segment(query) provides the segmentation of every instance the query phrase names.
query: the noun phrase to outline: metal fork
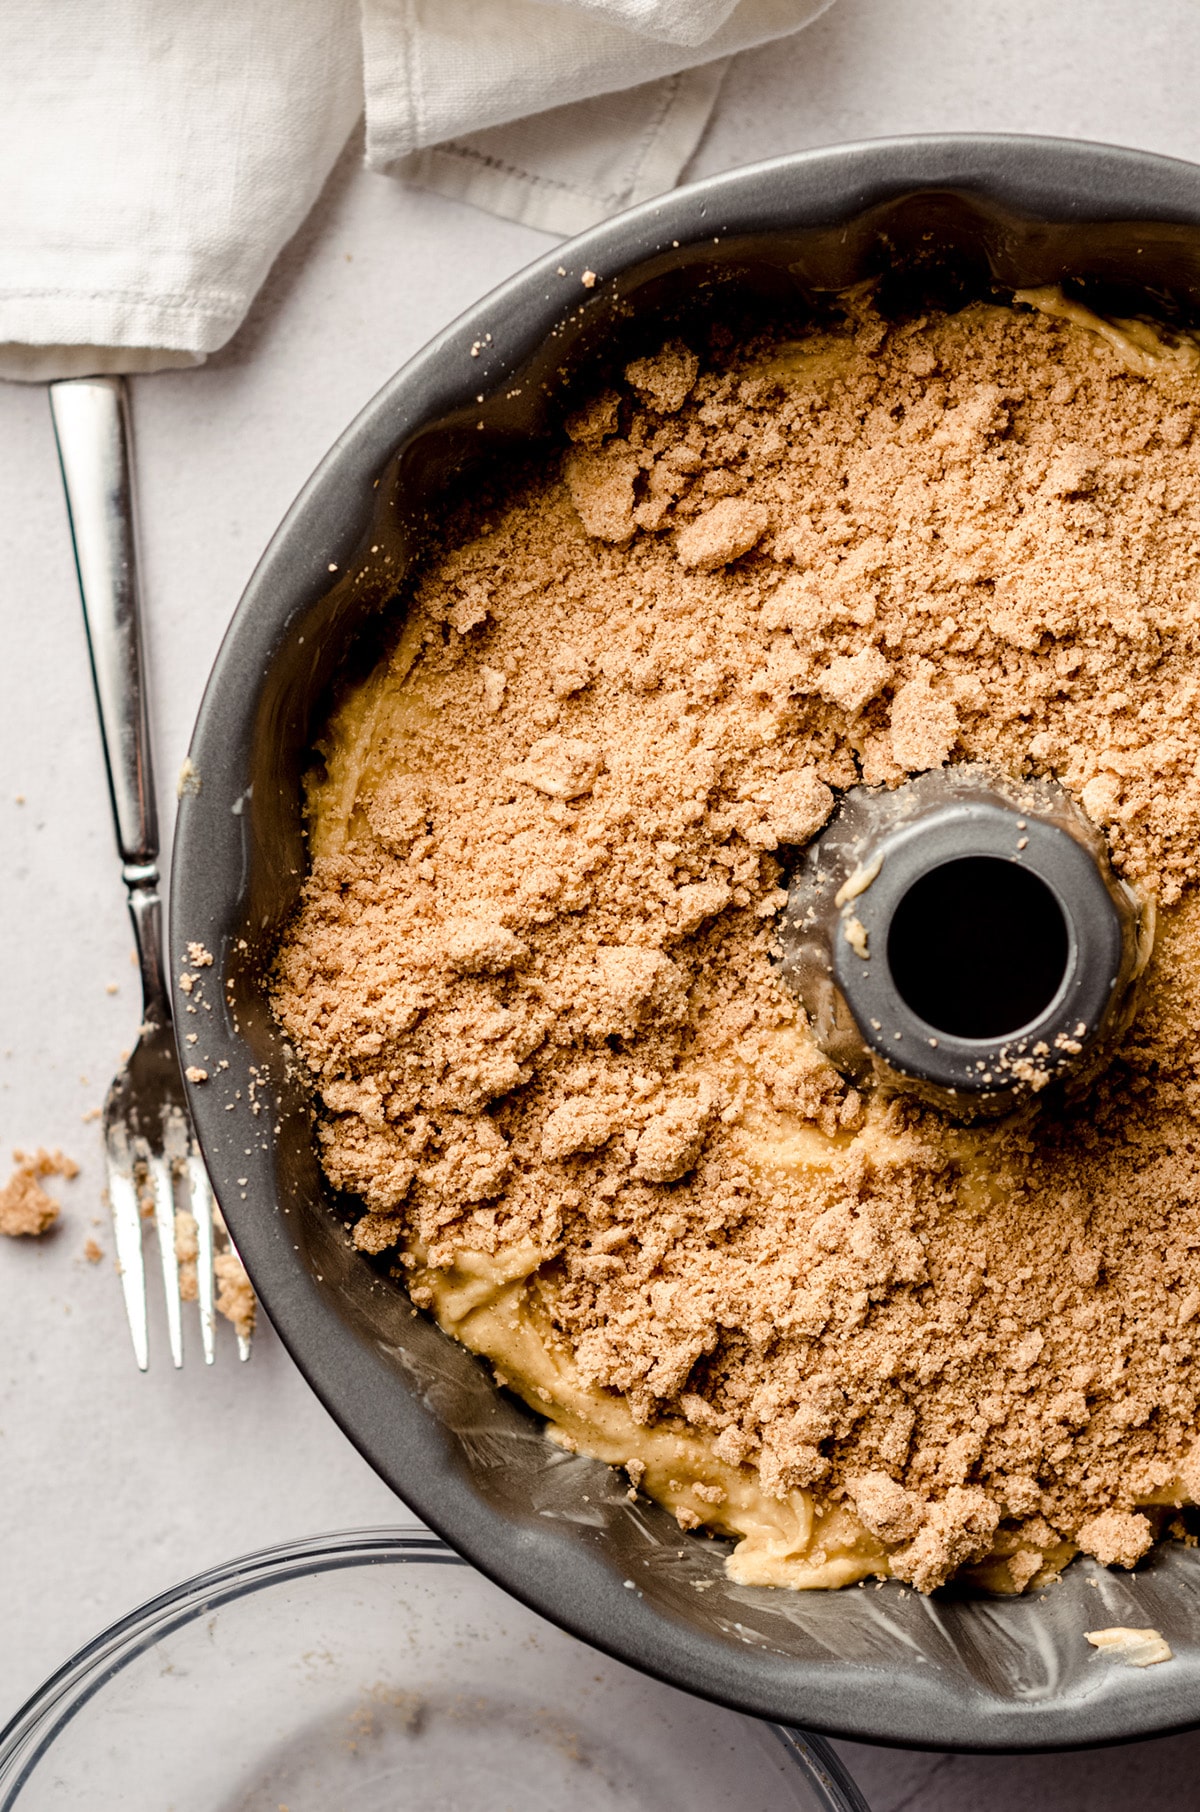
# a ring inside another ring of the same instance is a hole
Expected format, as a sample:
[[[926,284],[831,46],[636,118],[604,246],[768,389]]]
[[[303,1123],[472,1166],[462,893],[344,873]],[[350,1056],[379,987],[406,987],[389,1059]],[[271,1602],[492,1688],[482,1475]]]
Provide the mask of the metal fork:
[[[50,403],[69,515],[118,844],[136,943],[143,993],[143,1019],[135,1049],[110,1086],[103,1114],[107,1182],[124,1303],[139,1369],[148,1366],[148,1335],[142,1229],[144,1215],[155,1221],[171,1354],[176,1368],[183,1363],[181,1287],[176,1241],[176,1186],[192,1211],[197,1225],[197,1291],[204,1362],[213,1363],[215,1346],[215,1228],[224,1229],[194,1133],[173,1035],[169,986],[163,962],[158,835],[141,633],[136,548],[132,446],[127,387],[119,376],[57,381],[50,385]],[[249,1339],[238,1333],[241,1359],[249,1357]]]

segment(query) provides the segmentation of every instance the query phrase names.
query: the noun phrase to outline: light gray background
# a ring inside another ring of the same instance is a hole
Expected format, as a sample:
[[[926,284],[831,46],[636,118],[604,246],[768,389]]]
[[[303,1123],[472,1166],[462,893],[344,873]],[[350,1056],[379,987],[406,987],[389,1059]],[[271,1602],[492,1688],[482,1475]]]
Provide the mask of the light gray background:
[[[159,1324],[150,1374],[135,1373],[103,1225],[97,1125],[85,1124],[140,1016],[121,890],[117,879],[85,652],[44,390],[0,385],[0,1163],[13,1145],[59,1145],[83,1164],[79,1180],[62,1186],[63,1226],[51,1239],[0,1245],[0,1720],[103,1623],[191,1572],[263,1544],[331,1528],[411,1519],[338,1433],[266,1327],[248,1367],[240,1368],[226,1327],[214,1369],[165,1364]],[[269,534],[331,440],[396,367],[468,303],[546,248],[545,236],[364,172],[352,146],[233,344],[199,371],[140,379],[135,386],[149,647],[161,794],[169,825],[176,777],[207,672],[233,607]],[[795,42],[744,57],[732,69],[692,174],[819,143],[912,130],[991,129],[1061,133],[1200,157],[1200,10],[1189,0],[841,0]],[[1195,1806],[1200,1735],[1082,1756],[975,1759],[845,1748],[877,1812],[991,1812]],[[107,1260],[89,1266],[81,1250],[94,1233]]]

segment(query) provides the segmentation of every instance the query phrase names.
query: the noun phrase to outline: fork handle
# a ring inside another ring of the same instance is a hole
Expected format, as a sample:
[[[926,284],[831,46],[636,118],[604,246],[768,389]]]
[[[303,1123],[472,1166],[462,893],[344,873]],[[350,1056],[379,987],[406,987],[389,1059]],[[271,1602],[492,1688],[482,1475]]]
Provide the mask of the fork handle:
[[[147,1018],[169,1014],[169,998],[163,976],[158,862],[159,846],[141,629],[136,544],[133,457],[128,390],[121,376],[61,380],[50,385],[50,403],[67,504],[118,845],[137,941]]]

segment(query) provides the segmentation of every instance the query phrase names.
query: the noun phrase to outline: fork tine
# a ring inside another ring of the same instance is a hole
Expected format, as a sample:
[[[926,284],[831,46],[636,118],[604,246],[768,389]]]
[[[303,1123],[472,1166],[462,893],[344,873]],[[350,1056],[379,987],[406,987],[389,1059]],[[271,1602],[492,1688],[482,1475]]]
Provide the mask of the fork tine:
[[[186,1161],[191,1197],[191,1211],[197,1224],[197,1278],[201,1333],[205,1363],[211,1365],[215,1356],[215,1314],[213,1192],[203,1159],[197,1152],[189,1152]]]
[[[215,1222],[222,1252],[231,1256],[244,1272],[239,1254],[218,1203],[215,1212]],[[251,1349],[251,1335],[243,1332],[235,1326],[240,1361],[244,1363],[249,1360]]]
[[[127,1318],[138,1368],[144,1372],[148,1366],[148,1333],[140,1208],[131,1155],[124,1127],[111,1128],[105,1151],[109,1195],[117,1260]]]
[[[146,1153],[144,1161],[152,1188],[170,1348],[174,1365],[177,1369],[183,1365],[181,1306],[179,1268],[176,1247],[173,1178],[166,1158]]]
[[[251,1351],[251,1336],[237,1329],[236,1336],[240,1361],[244,1363],[249,1360]],[[228,1242],[230,1251],[241,1265],[240,1255],[230,1235]]]

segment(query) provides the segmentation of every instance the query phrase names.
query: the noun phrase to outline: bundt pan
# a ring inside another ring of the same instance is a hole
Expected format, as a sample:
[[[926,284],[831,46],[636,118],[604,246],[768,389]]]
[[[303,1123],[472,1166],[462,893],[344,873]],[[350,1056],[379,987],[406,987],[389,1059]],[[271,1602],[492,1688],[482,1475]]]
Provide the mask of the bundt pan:
[[[552,251],[479,303],[400,371],[347,429],[295,503],[256,570],[225,639],[200,708],[175,844],[171,921],[174,955],[196,939],[215,955],[201,988],[209,1009],[180,1023],[197,1031],[210,1081],[192,1091],[197,1129],[224,1213],[271,1319],[306,1377],[355,1445],[415,1512],[495,1581],[561,1626],[661,1678],[749,1713],[859,1739],[960,1749],[1037,1749],[1118,1741],[1200,1722],[1200,1551],[1170,1543],[1131,1576],[1076,1561],[1058,1585],[1031,1599],[986,1599],[945,1591],[925,1599],[895,1584],[812,1594],[736,1586],[723,1575],[723,1543],[683,1535],[665,1510],[626,1498],[623,1477],[547,1442],[537,1418],[494,1386],[489,1369],[412,1308],[402,1290],[349,1246],[315,1153],[311,1103],[266,1002],[267,969],[306,872],[301,781],[337,675],[366,660],[404,607],[405,581],[452,496],[545,443],[565,410],[627,360],[715,316],[742,328],[776,321],[788,332],[845,286],[876,278],[885,302],[916,306],[1065,281],[1103,308],[1200,321],[1200,167],[1121,149],[1031,137],[931,136],[813,150],[709,179],[627,213]],[[1176,1659],[1142,1672],[1096,1654],[1083,1632],[1118,1623],[1162,1630]]]

